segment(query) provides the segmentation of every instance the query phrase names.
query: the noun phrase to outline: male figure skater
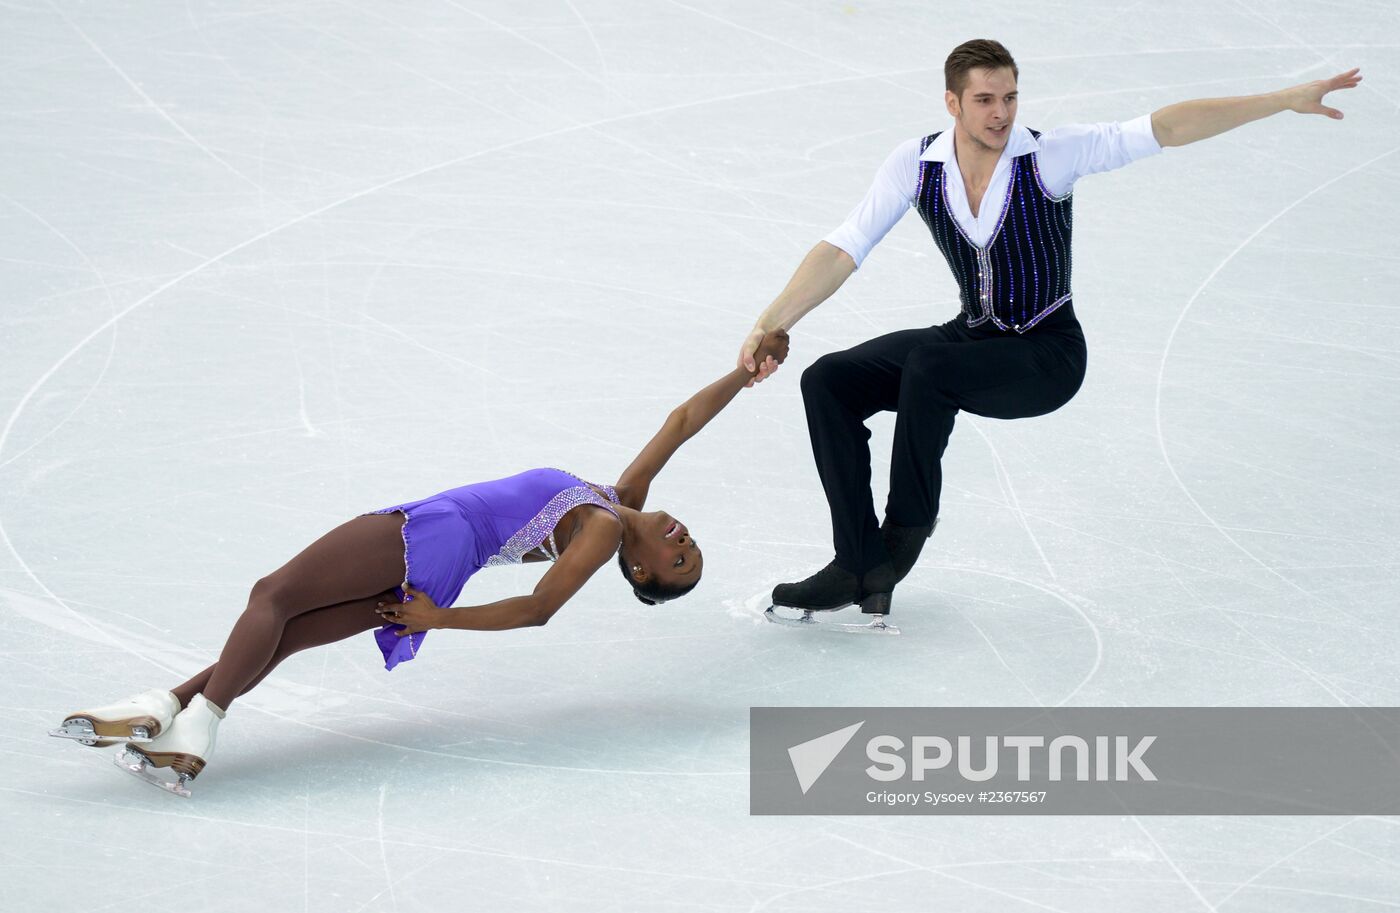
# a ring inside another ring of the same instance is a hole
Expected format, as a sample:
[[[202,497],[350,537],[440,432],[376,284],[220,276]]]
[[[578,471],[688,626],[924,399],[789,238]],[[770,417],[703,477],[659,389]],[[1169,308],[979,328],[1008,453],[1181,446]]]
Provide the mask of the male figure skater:
[[[993,40],[972,40],[954,49],[945,62],[945,101],[954,129],[908,140],[887,157],[866,196],[841,225],[810,251],[779,296],[760,316],[739,354],[739,362],[754,371],[753,353],[765,334],[787,329],[833,294],[911,206],[919,212],[960,286],[961,312],[941,326],[898,331],[821,357],[802,374],[801,386],[815,460],[831,513],[836,558],[812,577],[773,589],[773,604],[811,611],[835,610],[858,602],[880,628],[895,585],[909,572],[938,518],[942,457],[958,410],[1002,420],[1041,415],[1062,407],[1078,390],[1085,372],[1085,341],[1071,303],[1072,189],[1078,177],[1121,167],[1170,146],[1190,144],[1285,110],[1342,119],[1341,111],[1320,104],[1327,93],[1359,84],[1359,70],[1262,95],[1185,101],[1123,123],[1068,126],[1042,133],[1016,125],[1018,67],[1005,47]],[[869,432],[863,422],[877,411],[897,412],[885,521],[877,525],[870,485]]]

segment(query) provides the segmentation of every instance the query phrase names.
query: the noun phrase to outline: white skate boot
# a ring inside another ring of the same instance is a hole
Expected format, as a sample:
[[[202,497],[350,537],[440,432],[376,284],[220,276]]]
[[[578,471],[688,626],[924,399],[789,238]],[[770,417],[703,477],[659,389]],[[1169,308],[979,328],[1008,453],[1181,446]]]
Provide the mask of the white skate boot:
[[[177,714],[168,730],[154,740],[144,743],[127,742],[124,749],[114,760],[116,765],[163,789],[186,798],[192,795],[187,785],[202,771],[214,748],[218,723],[224,718],[225,712],[205,699],[202,694],[196,694],[185,709]],[[158,775],[152,768],[170,768],[176,775],[174,782]]]
[[[113,704],[71,714],[63,722],[60,728],[49,731],[51,736],[78,740],[86,746],[105,747],[125,741],[148,742],[168,729],[180,708],[179,701],[172,692],[154,689]]]

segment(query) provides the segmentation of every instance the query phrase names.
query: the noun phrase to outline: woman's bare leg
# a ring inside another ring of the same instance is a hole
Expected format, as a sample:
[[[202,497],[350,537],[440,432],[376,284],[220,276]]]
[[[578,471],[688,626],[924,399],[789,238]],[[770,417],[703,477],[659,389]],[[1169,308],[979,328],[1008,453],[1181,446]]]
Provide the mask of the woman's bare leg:
[[[202,691],[206,699],[223,709],[260,677],[278,650],[289,621],[308,612],[359,600],[364,606],[363,614],[373,615],[374,598],[402,582],[405,574],[402,533],[403,513],[358,516],[322,536],[278,570],[257,582],[252,589],[247,607],[236,623]]]
[[[399,602],[399,597],[392,589],[367,599],[355,600],[317,609],[297,616],[288,622],[273,657],[238,696],[245,694],[259,683],[288,656],[307,649],[343,640],[356,634],[382,626],[386,621],[374,611],[379,603]],[[217,666],[213,664],[173,690],[182,707],[187,706],[189,701],[195,694],[204,692]]]

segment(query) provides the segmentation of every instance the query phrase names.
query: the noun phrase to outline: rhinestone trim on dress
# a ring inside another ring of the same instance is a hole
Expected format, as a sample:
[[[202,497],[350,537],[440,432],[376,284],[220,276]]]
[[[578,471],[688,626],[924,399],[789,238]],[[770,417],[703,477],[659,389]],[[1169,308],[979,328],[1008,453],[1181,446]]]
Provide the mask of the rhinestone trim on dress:
[[[556,470],[576,478],[582,484],[560,491],[529,521],[504,544],[499,552],[488,559],[482,567],[497,567],[522,563],[525,554],[538,550],[549,560],[557,561],[560,554],[554,540],[553,531],[562,517],[575,507],[585,504],[600,506],[617,515],[612,505],[619,503],[615,489],[611,486],[595,486],[564,470]]]

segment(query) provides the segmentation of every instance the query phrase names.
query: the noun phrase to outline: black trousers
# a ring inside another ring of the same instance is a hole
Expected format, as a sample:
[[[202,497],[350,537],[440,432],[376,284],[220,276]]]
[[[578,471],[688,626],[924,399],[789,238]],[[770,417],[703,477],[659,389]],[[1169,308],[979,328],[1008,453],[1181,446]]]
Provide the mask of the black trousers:
[[[1070,400],[1080,387],[1086,368],[1086,345],[1069,301],[1024,335],[999,330],[989,322],[969,329],[964,315],[941,325],[895,332],[820,358],[802,374],[801,385],[814,456],[831,512],[836,561],[842,567],[859,575],[887,560],[873,506],[869,437],[864,421],[880,410],[897,412],[886,519],[901,526],[928,526],[938,515],[942,476],[940,464],[959,409],[990,418],[1013,419],[1050,413]]]

